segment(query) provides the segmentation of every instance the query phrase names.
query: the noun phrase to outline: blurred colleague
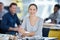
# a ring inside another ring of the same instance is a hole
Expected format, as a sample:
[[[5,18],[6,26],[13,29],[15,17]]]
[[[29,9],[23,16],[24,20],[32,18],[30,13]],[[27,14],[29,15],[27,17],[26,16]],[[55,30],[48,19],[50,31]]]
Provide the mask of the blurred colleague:
[[[4,5],[1,1],[0,4],[0,31],[1,29],[1,25],[2,17],[6,12],[7,14],[7,10],[4,9]]]
[[[58,4],[57,3],[54,7],[54,13],[49,16],[49,17],[44,20],[45,21],[49,20],[50,19],[51,19],[51,23],[57,23],[57,20],[56,20],[59,14],[58,13],[59,8],[60,10],[60,5]]]
[[[49,16],[49,17],[44,20],[44,22],[50,19],[51,19],[51,23],[56,24],[57,23],[57,19],[59,14],[58,15],[58,11],[60,8],[59,4],[56,4],[54,7],[54,13]],[[49,29],[47,28],[43,28],[43,35],[44,37],[48,37],[49,31]]]
[[[1,29],[3,30],[3,33],[12,34],[12,35],[16,34],[17,31],[19,26],[20,26],[20,21],[17,16],[16,13],[17,4],[15,3],[11,3],[9,7],[9,12],[7,13],[3,16],[2,25]],[[17,24],[17,26],[14,25]]]
[[[56,37],[58,39],[56,40],[60,40],[60,29],[50,29],[49,34],[48,36],[51,37]],[[60,24],[59,21],[60,23],[60,15],[58,11],[60,10],[60,5],[58,5],[58,9],[55,10],[56,11],[57,10],[57,12],[55,16],[52,18],[56,20],[57,24]],[[55,17],[57,18],[54,18]],[[56,27],[57,27],[57,26],[56,25]],[[59,28],[59,27],[58,26],[58,28]]]
[[[36,4],[30,4],[28,10],[28,11],[30,15],[24,19],[20,29],[19,30],[19,31],[22,35],[22,37],[29,36],[27,37],[38,36],[42,37],[42,31],[43,23],[43,19],[36,16],[37,11],[38,9]]]
[[[58,14],[58,16],[56,20],[57,20],[57,24],[60,24],[60,8],[58,11],[59,16]]]

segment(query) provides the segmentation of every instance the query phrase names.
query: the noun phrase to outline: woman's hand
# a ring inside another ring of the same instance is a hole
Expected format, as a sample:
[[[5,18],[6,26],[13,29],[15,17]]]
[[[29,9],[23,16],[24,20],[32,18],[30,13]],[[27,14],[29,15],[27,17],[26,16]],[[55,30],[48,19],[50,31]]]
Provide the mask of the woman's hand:
[[[22,37],[28,36],[29,37],[31,37],[35,35],[35,32],[31,32],[29,33],[24,33],[23,32]]]
[[[27,37],[31,37],[35,35],[35,32],[31,32],[27,33],[26,32],[23,28],[20,27],[18,30],[18,32],[22,34],[22,37],[29,36]]]
[[[31,37],[35,35],[35,32],[31,32],[26,35],[30,37]]]
[[[19,33],[24,34],[25,32],[25,30],[23,28],[19,27],[18,30]]]

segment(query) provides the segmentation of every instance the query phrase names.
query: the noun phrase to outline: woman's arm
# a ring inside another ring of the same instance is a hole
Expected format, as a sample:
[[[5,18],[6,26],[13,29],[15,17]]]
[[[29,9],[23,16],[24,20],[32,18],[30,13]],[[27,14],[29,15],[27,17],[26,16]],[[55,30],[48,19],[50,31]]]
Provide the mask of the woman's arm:
[[[22,34],[22,36],[32,36],[36,33],[34,32],[25,33],[28,31],[25,30],[26,26],[26,19],[25,19],[19,29],[18,32]]]
[[[38,24],[38,28],[36,32],[35,31],[35,36],[39,36],[42,37],[42,33],[43,23],[43,19],[40,18],[40,20]]]
[[[26,33],[22,34],[22,37],[29,36],[27,37],[31,37],[35,35],[35,32],[29,32],[31,33]]]
[[[27,36],[30,37],[35,35],[35,32],[33,32],[25,33],[28,31],[26,31],[22,28],[20,27],[18,31],[18,32],[22,34],[22,38],[23,37]]]
[[[31,32],[26,35],[30,37],[31,37],[35,35],[35,32]]]

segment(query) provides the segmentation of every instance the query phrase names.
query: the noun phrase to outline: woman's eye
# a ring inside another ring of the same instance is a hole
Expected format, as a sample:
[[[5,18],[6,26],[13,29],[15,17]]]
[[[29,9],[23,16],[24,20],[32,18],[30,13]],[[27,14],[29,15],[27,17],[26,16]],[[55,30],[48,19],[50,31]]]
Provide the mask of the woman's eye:
[[[34,8],[33,10],[35,10]]]
[[[30,10],[32,10],[31,8]]]

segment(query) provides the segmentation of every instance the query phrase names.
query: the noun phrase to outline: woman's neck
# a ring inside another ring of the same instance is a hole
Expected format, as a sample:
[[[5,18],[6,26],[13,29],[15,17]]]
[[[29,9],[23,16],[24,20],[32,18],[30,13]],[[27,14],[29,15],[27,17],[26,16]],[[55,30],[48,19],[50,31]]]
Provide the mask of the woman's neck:
[[[36,18],[36,16],[35,15],[31,15],[28,17],[32,18]]]

